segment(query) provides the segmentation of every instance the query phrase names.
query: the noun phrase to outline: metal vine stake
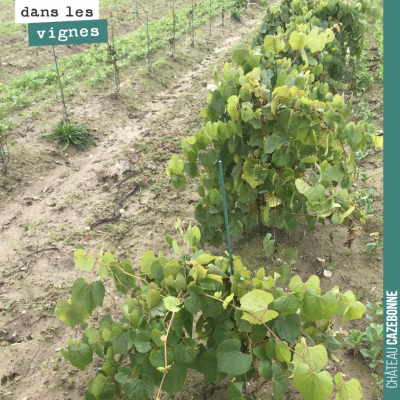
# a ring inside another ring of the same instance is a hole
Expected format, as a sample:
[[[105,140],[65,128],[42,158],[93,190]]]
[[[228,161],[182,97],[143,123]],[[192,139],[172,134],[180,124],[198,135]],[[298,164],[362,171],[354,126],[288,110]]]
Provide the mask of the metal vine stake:
[[[174,0],[173,2],[173,56],[175,59],[175,52],[176,36],[176,24],[175,17]]]
[[[113,64],[114,68],[115,87],[116,99],[119,99],[120,83],[119,68],[117,64],[118,60],[117,59],[117,53],[115,49],[115,44],[113,32],[113,25],[112,28],[112,43],[108,43],[108,62],[109,64]]]
[[[145,58],[147,67],[148,67],[150,77],[153,77],[154,73],[154,69],[153,69],[151,60],[149,56],[150,46],[150,42],[149,27],[148,16],[148,12],[146,12],[147,22],[147,42],[148,46],[146,56]]]
[[[193,47],[195,46],[194,39],[194,9],[193,0],[192,1],[192,9],[191,13],[192,21],[192,42],[191,46]]]
[[[68,124],[69,122],[69,120],[66,107],[63,91],[60,77],[59,70],[58,66],[57,59],[55,52],[54,46],[52,46],[53,53],[56,67],[60,88],[61,93],[64,107],[65,119]]]
[[[212,17],[212,0],[210,0],[210,35],[211,37],[211,33]]]
[[[7,167],[10,161],[10,153],[9,148],[7,143],[6,142],[4,146],[1,140],[2,139],[1,135],[2,131],[0,127],[0,157],[2,164],[1,170],[3,174],[3,175],[7,175]]]

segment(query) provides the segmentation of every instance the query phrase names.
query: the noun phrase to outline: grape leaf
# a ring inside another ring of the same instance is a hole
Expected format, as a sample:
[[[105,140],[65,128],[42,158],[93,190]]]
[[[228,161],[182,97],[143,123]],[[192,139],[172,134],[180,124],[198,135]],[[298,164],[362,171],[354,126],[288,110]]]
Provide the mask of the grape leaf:
[[[264,323],[276,317],[279,314],[275,311],[268,310],[268,305],[273,302],[273,296],[269,293],[262,290],[257,289],[248,293],[241,298],[241,310],[249,312],[250,314],[244,312],[242,318],[254,324],[261,324],[260,318]],[[255,317],[251,316],[254,315]]]
[[[179,306],[181,305],[180,301],[176,297],[170,296],[163,298],[165,308],[170,311],[174,312],[178,312],[180,310]]]
[[[286,342],[281,341],[277,341],[275,344],[275,355],[276,359],[282,362],[287,362],[288,364],[291,360],[291,353],[288,346]]]
[[[87,366],[92,362],[93,358],[93,353],[89,345],[82,343],[78,350],[75,343],[70,343],[68,346],[68,359],[72,365],[81,370],[84,371]]]
[[[177,154],[173,154],[171,159],[168,164],[166,171],[167,176],[171,177],[173,174],[177,175],[181,174],[184,168],[184,162]]]
[[[233,382],[235,383],[231,383],[228,387],[228,394],[229,400],[240,400],[245,399],[242,394],[243,388],[243,384],[238,382]]]
[[[332,292],[328,292],[321,296],[319,296],[316,294],[314,289],[308,289],[305,293],[303,301],[304,305],[303,310],[304,312],[310,320],[315,321],[326,319],[330,319],[335,313],[338,307],[338,303]]]
[[[336,400],[342,399],[343,400],[358,400],[362,399],[362,389],[360,383],[356,379],[352,379],[344,384],[343,377],[341,373],[337,373],[335,377],[335,382],[338,390],[335,399]]]
[[[240,352],[241,344],[240,340],[234,339],[230,339],[224,341],[217,349],[216,353],[217,361],[217,365],[218,371],[226,373],[233,377],[243,374],[252,367],[252,357],[248,354],[244,354]]]
[[[206,382],[211,383],[218,383],[222,381],[227,375],[226,373],[218,371],[217,366],[217,361],[216,350],[212,348],[207,350],[200,355],[199,364],[199,370],[204,376]]]
[[[275,327],[279,336],[279,338],[291,342],[295,340],[297,336],[300,332],[301,324],[301,319],[299,315],[295,313],[285,316],[279,315],[278,316],[275,321]]]
[[[56,305],[55,311],[55,315],[63,322],[67,325],[73,328],[78,325],[84,322],[90,316],[86,309],[75,304],[70,300],[68,301],[64,299],[60,299]]]
[[[296,345],[295,350],[297,354],[294,354],[292,362],[295,368],[302,364],[304,364],[304,360],[298,355],[300,354],[304,357],[306,361],[314,370],[318,372],[322,370],[326,366],[328,362],[328,356],[327,351],[323,345],[319,345],[311,347],[308,347],[304,338],[302,338],[302,341]]]
[[[285,373],[282,368],[278,363],[274,363],[273,365],[272,363],[273,379],[273,388],[274,400],[284,400],[284,396],[286,389],[288,385],[288,380],[285,375]]]
[[[82,278],[78,278],[74,283],[72,287],[71,292],[73,303],[80,307],[85,308],[90,315],[96,307],[102,306],[105,294],[105,289],[103,283],[100,281],[96,281],[89,284]]]
[[[91,271],[93,268],[95,263],[94,258],[92,254],[86,254],[84,250],[80,249],[79,249],[74,253],[75,265],[76,267],[82,271]]]
[[[300,393],[303,397],[304,400],[328,400],[333,390],[333,382],[331,377],[329,373],[325,371],[321,372],[315,373],[305,364],[300,364],[294,371],[293,378],[293,382],[295,387]]]
[[[140,381],[135,379],[129,379],[124,387],[125,393],[131,398],[137,400],[148,400],[149,397],[154,395],[154,391],[155,385],[150,375],[143,374]]]

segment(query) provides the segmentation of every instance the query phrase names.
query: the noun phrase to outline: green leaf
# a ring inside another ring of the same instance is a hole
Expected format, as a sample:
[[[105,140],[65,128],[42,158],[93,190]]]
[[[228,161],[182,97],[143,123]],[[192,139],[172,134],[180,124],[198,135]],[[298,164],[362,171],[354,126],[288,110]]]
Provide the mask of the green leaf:
[[[136,380],[130,379],[128,380],[124,387],[125,393],[131,398],[137,400],[148,400],[148,398],[154,396],[155,385],[150,375],[143,374],[140,381],[135,379]]]
[[[181,343],[178,344],[173,347],[173,352],[174,360],[179,363],[184,364],[191,364],[195,362],[197,354],[201,351],[197,347],[196,341],[189,338],[184,338]]]
[[[187,179],[185,175],[181,174],[177,175],[173,175],[171,179],[171,181],[176,189],[185,189],[187,181]]]
[[[358,400],[362,399],[362,389],[360,383],[356,379],[352,379],[344,384],[343,377],[341,373],[337,373],[335,377],[336,386],[338,390],[336,394],[335,400],[340,400],[338,399],[347,400]]]
[[[107,376],[109,376],[113,377],[118,369],[119,365],[115,360],[115,355],[113,346],[110,346],[107,351],[106,360],[106,362],[102,365],[101,370],[105,372]]]
[[[270,233],[268,233],[265,237],[263,241],[263,246],[264,250],[266,253],[267,257],[271,257],[274,253],[275,249],[275,241],[273,238],[271,241],[272,234]]]
[[[87,366],[93,361],[93,353],[89,345],[82,343],[78,350],[75,343],[70,343],[68,347],[68,358],[72,365],[80,370],[84,371]]]
[[[154,368],[165,367],[165,350],[166,349],[163,348],[156,350],[155,349],[151,350],[149,359],[151,364]],[[171,365],[174,361],[172,349],[168,346],[166,347],[167,359],[167,365]]]
[[[164,383],[162,387],[162,390],[170,395],[177,392],[180,392],[183,388],[187,375],[187,367],[184,365],[175,362],[167,374],[165,378]]]
[[[307,39],[307,35],[301,32],[300,32],[295,31],[291,33],[289,42],[290,46],[291,44],[292,50],[299,50],[301,51],[307,43],[308,37]]]
[[[89,384],[89,388],[92,393],[95,397],[97,400],[98,398],[101,393],[106,387],[110,382],[110,378],[107,377],[100,373],[96,376],[91,385]]]
[[[273,302],[273,295],[262,290],[257,289],[248,293],[241,298],[241,305],[240,309],[243,311],[248,311],[251,315],[245,312],[243,314],[242,319],[246,320],[254,324],[260,324],[262,322],[252,316],[253,315],[258,318],[262,320],[264,323],[276,317],[278,313],[274,311],[268,310],[268,305]]]
[[[151,274],[151,266],[150,266],[152,261],[155,257],[155,255],[153,251],[147,251],[142,255],[140,263],[141,265],[141,272],[144,273]]]
[[[355,319],[360,319],[366,310],[365,306],[361,302],[357,301],[355,296],[352,291],[348,291],[343,294],[340,294],[339,299],[338,308],[335,312],[339,314],[343,314],[342,322],[346,322]]]
[[[78,278],[74,283],[72,287],[71,292],[73,303],[80,307],[83,307],[90,315],[96,307],[102,306],[105,294],[105,289],[103,283],[100,281],[96,281],[89,284],[82,278]]]
[[[240,352],[241,344],[240,340],[234,339],[230,339],[224,341],[217,349],[216,353],[217,361],[217,365],[218,371],[226,373],[233,377],[243,374],[251,368],[252,364],[252,357],[248,354],[244,354]]]
[[[300,332],[301,326],[301,319],[299,315],[295,313],[285,316],[279,315],[278,316],[275,321],[275,327],[280,339],[283,339],[291,343],[293,341],[294,341]]]
[[[150,290],[147,295],[146,298],[146,303],[150,309],[151,309],[157,306],[161,303],[162,299],[161,295],[160,295],[159,291],[155,290]]]
[[[253,350],[253,354],[259,358],[260,362],[258,369],[260,373],[264,378],[264,379],[268,380],[272,378],[272,361],[268,358],[266,354],[266,350],[261,346],[256,346]]]
[[[287,315],[295,313],[301,306],[302,304],[300,300],[296,297],[293,295],[288,294],[280,297],[274,301],[274,309],[280,313],[283,314]]]
[[[109,268],[108,266],[116,263],[112,254],[108,252],[106,252],[100,259],[98,264],[97,271],[98,276],[102,279],[109,273]]]
[[[310,203],[315,204],[321,201],[325,196],[325,187],[321,184],[317,184],[315,187],[309,186],[304,190],[304,194],[310,202]]]
[[[340,182],[340,181],[344,176],[345,172],[346,172],[342,161],[338,161],[333,165],[329,164],[326,171],[323,174],[321,178],[322,181],[329,181]]]
[[[98,398],[100,400],[115,400],[115,389],[112,387],[107,387],[101,392]]]
[[[282,341],[277,341],[275,344],[275,356],[278,361],[289,363],[291,360],[291,353],[288,346],[286,342]]]
[[[362,142],[363,136],[362,131],[363,133],[363,129],[360,125],[354,126],[356,125],[352,122],[347,125],[346,124],[345,132],[347,135],[347,141],[352,151],[357,151],[361,142]]]
[[[93,268],[95,263],[94,258],[92,254],[86,254],[84,250],[80,249],[79,249],[74,253],[75,265],[76,267],[82,271],[91,271]]]
[[[70,300],[68,301],[64,299],[60,299],[56,305],[55,311],[55,315],[63,322],[67,325],[73,328],[82,323],[90,316],[86,309],[75,304]]]
[[[190,228],[187,233],[185,239],[186,245],[187,243],[188,248],[192,248],[192,247],[197,245],[200,241],[201,237],[200,229],[196,226]]]
[[[323,32],[319,34],[318,34],[317,30],[312,30],[308,35],[308,40],[307,44],[310,49],[312,53],[323,50],[327,42],[327,38],[325,33]]]
[[[252,158],[248,158],[245,162],[243,168],[243,174],[242,178],[248,182],[252,188],[255,188],[264,182],[267,177],[267,171],[263,169],[263,167],[259,164],[259,160]]]
[[[323,296],[319,296],[316,294],[314,289],[308,289],[305,293],[303,303],[304,305],[303,310],[304,312],[310,320],[315,321],[326,319],[330,319],[335,313],[338,307],[338,303],[333,293],[329,292],[325,293]]]
[[[119,292],[123,294],[127,294],[129,289],[135,287],[136,283],[135,273],[129,260],[123,260],[116,266],[110,266],[113,273],[113,278],[116,288]]]
[[[219,90],[215,90],[212,95],[211,100],[209,104],[209,109],[213,112],[214,112],[219,116],[223,115],[225,111],[225,103],[220,91]]]
[[[178,312],[180,309],[180,307],[179,307],[181,304],[179,300],[176,297],[170,296],[163,298],[165,308],[170,311],[174,312]]]
[[[228,374],[218,371],[217,366],[217,358],[215,349],[211,348],[206,351],[200,355],[199,362],[199,371],[204,375],[204,379],[209,383],[218,383],[222,381]]]
[[[233,382],[235,383],[231,383],[228,387],[228,394],[229,400],[240,400],[245,399],[242,394],[243,388],[243,384],[238,382]]]
[[[132,328],[126,328],[118,324],[114,324],[112,328],[111,334],[108,340],[112,343],[115,354],[125,354],[133,347],[134,343],[134,333]]]
[[[284,400],[284,396],[286,389],[288,385],[288,380],[285,375],[285,373],[281,367],[278,363],[274,363],[273,365],[272,363],[273,379],[273,388],[274,400]]]
[[[244,63],[247,57],[246,58],[247,52],[247,47],[243,42],[242,44],[238,45],[235,49],[232,56],[232,60],[236,61],[239,66],[242,66]]]
[[[293,378],[293,382],[295,387],[300,393],[303,397],[304,400],[328,400],[333,390],[333,382],[331,377],[329,373],[325,371],[316,373],[312,372],[309,367],[305,364],[300,364],[294,371]]]
[[[306,361],[314,370],[318,372],[322,370],[326,366],[328,362],[328,355],[327,351],[323,345],[317,345],[312,347],[308,347],[304,338],[302,338],[302,341],[296,345],[295,350],[297,353],[303,355]],[[304,360],[298,355],[294,354],[292,363],[296,369],[300,364],[304,364]]]
[[[270,135],[264,145],[264,153],[267,154],[272,153],[280,147],[282,143],[282,139],[281,136],[277,135]]]
[[[150,344],[151,339],[151,335],[149,331],[145,330],[138,330],[140,331],[136,331],[136,334],[134,343],[136,347],[137,350],[141,353],[145,353],[149,352],[152,348]]]
[[[173,154],[171,159],[168,164],[166,171],[167,176],[171,177],[173,174],[177,175],[181,174],[184,169],[184,162],[177,154]]]

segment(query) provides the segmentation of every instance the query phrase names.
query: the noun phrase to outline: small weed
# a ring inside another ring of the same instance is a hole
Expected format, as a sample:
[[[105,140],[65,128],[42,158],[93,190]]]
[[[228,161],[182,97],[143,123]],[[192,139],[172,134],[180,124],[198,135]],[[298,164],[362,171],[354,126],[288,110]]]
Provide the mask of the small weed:
[[[364,248],[362,248],[362,251],[369,256],[371,260],[372,256],[376,254],[378,248],[382,246],[384,244],[376,239],[375,239],[371,242],[366,244]]]
[[[40,138],[44,137],[48,137],[47,142],[61,142],[66,143],[62,150],[64,150],[71,144],[75,145],[79,150],[85,150],[86,152],[88,146],[92,145],[96,146],[96,143],[88,136],[89,128],[80,126],[76,124],[67,122],[64,119],[57,124],[53,126],[53,130],[49,133],[44,134],[39,136]]]

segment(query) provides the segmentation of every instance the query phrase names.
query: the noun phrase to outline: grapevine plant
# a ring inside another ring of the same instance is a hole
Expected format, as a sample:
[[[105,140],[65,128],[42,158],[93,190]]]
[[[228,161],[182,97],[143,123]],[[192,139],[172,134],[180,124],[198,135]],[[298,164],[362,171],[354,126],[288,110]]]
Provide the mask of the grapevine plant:
[[[335,39],[331,45],[324,49],[323,57],[318,60],[311,58],[310,65],[317,65],[320,61],[324,66],[324,70],[328,72],[325,76],[332,90],[346,89],[352,80],[352,75],[356,60],[361,56],[365,42],[365,36],[369,28],[366,18],[378,20],[382,18],[383,12],[382,8],[378,7],[370,0],[353,1],[333,0],[326,1],[320,0],[282,0],[279,6],[273,6],[268,9],[258,33],[253,41],[253,46],[261,46],[266,35],[280,33],[285,27],[306,24],[311,29],[315,26],[326,29],[330,27],[335,33]],[[325,78],[320,76],[320,80]]]
[[[291,231],[296,229],[299,216],[304,215],[308,225],[308,231],[315,229],[316,222],[323,223],[327,218],[335,225],[341,224],[353,230],[358,220],[363,224],[367,216],[365,210],[358,207],[355,198],[356,194],[348,192],[356,172],[355,153],[370,142],[382,147],[382,140],[368,131],[365,123],[346,122],[352,102],[352,96],[347,100],[344,94],[333,94],[329,89],[346,89],[343,83],[338,84],[331,68],[333,56],[342,42],[335,27],[314,18],[311,29],[302,16],[293,21],[288,16],[287,31],[279,26],[274,35],[265,35],[261,46],[257,43],[250,48],[241,45],[233,52],[233,60],[237,66],[225,64],[221,81],[216,68],[214,72],[214,83],[208,96],[208,107],[201,110],[204,126],[193,136],[182,139],[182,152],[185,162],[177,155],[173,155],[166,172],[176,188],[184,189],[188,177],[200,177],[198,193],[202,199],[195,205],[195,216],[201,227],[202,240],[218,247],[227,239],[223,211],[223,201],[217,161],[222,161],[230,235],[239,238],[246,231],[259,223]],[[199,173],[198,165],[202,165],[204,173]],[[311,2],[316,7],[325,2]],[[354,235],[350,232],[348,243]],[[366,30],[360,30],[361,37]],[[347,37],[342,30],[341,37]]]
[[[63,355],[74,367],[84,370],[92,363],[100,361],[101,367],[89,382],[84,400],[107,399],[159,399],[162,391],[171,394],[183,389],[188,369],[199,371],[208,383],[220,382],[229,376],[232,381],[228,388],[229,399],[257,399],[259,389],[266,383],[271,383],[275,400],[283,400],[289,378],[305,400],[327,400],[334,391],[336,400],[358,400],[362,398],[362,388],[356,379],[345,380],[340,372],[333,378],[324,368],[340,347],[341,337],[330,329],[332,317],[340,315],[343,322],[361,318],[366,309],[349,290],[343,294],[337,286],[322,295],[319,277],[311,276],[305,283],[298,275],[290,278],[290,266],[285,265],[267,272],[263,267],[255,273],[246,269],[240,258],[233,256],[233,266],[226,257],[212,255],[197,248],[202,236],[198,227],[186,227],[178,221],[176,227],[180,237],[178,241],[167,236],[167,241],[176,253],[175,258],[167,258],[160,252],[147,251],[142,255],[140,274],[128,260],[117,261],[112,254],[100,252],[97,259],[80,249],[75,252],[76,268],[96,276],[92,282],[80,277],[73,284],[70,299],[59,299],[54,314],[70,327],[80,326],[85,331],[80,341],[69,340],[67,349],[61,349]],[[119,315],[105,315],[100,319],[90,319],[90,325],[86,322],[97,307],[102,307],[106,291],[104,283],[114,281],[115,289],[126,298]],[[297,256],[292,249],[286,249],[291,256],[290,264],[294,263]],[[245,384],[247,394],[242,395]]]

